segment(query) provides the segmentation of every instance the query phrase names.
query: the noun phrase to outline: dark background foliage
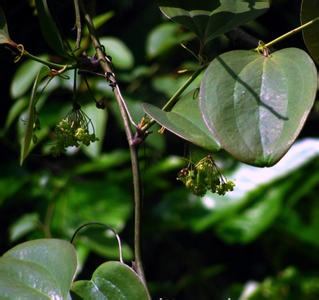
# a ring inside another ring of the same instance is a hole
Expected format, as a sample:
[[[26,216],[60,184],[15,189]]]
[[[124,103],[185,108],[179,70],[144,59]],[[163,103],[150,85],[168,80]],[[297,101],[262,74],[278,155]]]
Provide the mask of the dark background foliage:
[[[176,172],[186,164],[182,157],[197,156],[199,151],[166,131],[165,136],[157,134],[157,128],[153,128],[153,135],[140,151],[144,189],[143,212],[143,255],[146,274],[154,299],[238,299],[249,282],[253,286],[260,282],[257,299],[319,299],[318,246],[319,224],[318,185],[318,150],[305,138],[310,137],[317,144],[318,110],[316,104],[300,137],[306,148],[313,149],[314,156],[303,152],[290,161],[303,161],[293,169],[281,168],[281,178],[274,175],[268,180],[247,191],[240,200],[218,198],[214,207],[189,194],[176,179]],[[88,221],[102,221],[118,229],[125,246],[125,255],[128,262],[131,258],[132,234],[132,193],[129,157],[123,132],[111,93],[106,96],[108,120],[102,147],[96,155],[87,156],[84,152],[54,158],[45,151],[52,141],[50,133],[41,140],[23,166],[19,167],[19,134],[17,129],[23,122],[23,116],[18,116],[8,130],[4,130],[8,113],[17,100],[10,97],[10,86],[19,65],[13,63],[13,56],[5,48],[0,48],[0,57],[1,141],[0,203],[1,253],[22,241],[45,236],[69,239],[77,226]],[[166,21],[154,2],[143,0],[96,1],[96,15],[113,10],[114,16],[99,29],[99,36],[113,36],[124,42],[134,57],[134,65],[118,70],[118,77],[137,121],[142,114],[138,103],[145,102],[162,105],[184,80],[176,71],[186,65],[193,65],[193,57],[178,45],[170,45],[150,59],[147,41],[153,29]],[[299,25],[300,0],[276,0],[267,14],[243,27],[250,37],[244,41],[233,32],[214,42],[216,46],[213,55],[233,49],[252,48],[251,43],[260,39],[268,41]],[[49,53],[52,60],[56,59],[42,37],[34,11],[27,0],[5,1],[0,2],[6,14],[12,39],[21,43],[33,54]],[[82,233],[77,244],[80,258],[84,266],[78,278],[89,278],[93,270],[102,262],[117,257],[116,241],[97,227]],[[72,94],[69,88],[53,89],[40,112],[40,121],[50,131],[71,105]],[[72,1],[51,0],[50,7],[65,38],[75,37]],[[239,183],[241,179],[233,177],[241,166],[225,153],[219,153],[215,156],[228,176]],[[281,48],[293,46],[306,49],[299,34],[276,46]],[[103,96],[98,80],[91,78],[95,97]],[[88,93],[80,89],[79,96],[83,104],[92,103]],[[196,47],[196,40],[190,40],[190,47]],[[264,176],[261,169],[252,176]],[[184,29],[177,27],[178,34],[185,34]],[[255,214],[249,213],[250,209],[255,209]],[[23,76],[28,77],[28,69]]]

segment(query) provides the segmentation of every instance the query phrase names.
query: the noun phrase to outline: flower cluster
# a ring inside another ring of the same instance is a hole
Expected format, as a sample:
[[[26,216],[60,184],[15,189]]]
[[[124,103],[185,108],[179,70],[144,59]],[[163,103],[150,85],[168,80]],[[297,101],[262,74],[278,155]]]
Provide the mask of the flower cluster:
[[[88,146],[92,142],[94,142],[98,140],[95,134],[94,129],[92,122],[88,116],[81,110],[80,106],[76,104],[68,115],[58,123],[55,129],[56,143],[52,150],[53,154],[57,155],[65,151],[66,147],[73,146],[78,147],[82,144]]]
[[[228,181],[221,173],[215,163],[211,155],[209,155],[201,159],[197,164],[193,164],[179,171],[177,179],[183,182],[188,189],[194,194],[198,196],[204,196],[208,190],[214,193],[221,195],[225,195],[225,192],[232,191],[235,185],[232,181]]]

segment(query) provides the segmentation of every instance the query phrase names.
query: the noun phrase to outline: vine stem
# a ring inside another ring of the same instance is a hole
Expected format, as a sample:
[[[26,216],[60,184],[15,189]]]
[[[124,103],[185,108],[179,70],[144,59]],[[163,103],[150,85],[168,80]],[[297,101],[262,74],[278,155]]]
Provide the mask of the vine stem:
[[[134,245],[135,263],[136,271],[144,283],[147,290],[147,288],[143,267],[141,253],[141,245],[140,247],[141,239],[141,181],[138,157],[138,151],[137,147],[133,142],[133,133],[130,125],[130,121],[119,86],[116,83],[114,74],[109,59],[105,57],[105,53],[102,51],[102,47],[96,34],[91,16],[88,14],[81,0],[80,5],[84,18],[88,28],[92,43],[96,50],[96,55],[100,62],[100,66],[106,74],[111,74],[112,80],[115,84],[114,89],[114,93],[117,103],[118,104],[123,122],[127,140],[129,145],[131,159],[134,193]],[[106,75],[106,80],[110,80],[107,77]],[[148,289],[147,291],[149,295]]]
[[[319,17],[316,18],[288,32],[273,40],[261,46],[264,48],[268,48],[290,36],[297,33],[303,29],[313,24],[317,21],[319,20]],[[259,51],[258,50],[261,48],[257,47],[255,50]]]
[[[71,69],[74,69],[76,66],[76,64],[68,65],[64,65],[51,62],[44,60],[32,54],[25,50],[24,49],[22,55],[27,57],[33,60],[43,64],[49,67],[49,68],[53,68],[64,69],[64,71]]]

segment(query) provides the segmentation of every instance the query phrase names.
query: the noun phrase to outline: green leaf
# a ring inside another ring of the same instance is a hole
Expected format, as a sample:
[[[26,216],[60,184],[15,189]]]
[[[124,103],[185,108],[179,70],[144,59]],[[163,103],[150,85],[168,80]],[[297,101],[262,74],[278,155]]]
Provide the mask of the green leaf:
[[[93,18],[93,24],[95,29],[98,29],[111,19],[114,15],[114,11],[109,11],[102,14],[98,15]],[[88,35],[89,33],[87,28],[85,27],[83,31],[84,35]]]
[[[34,79],[43,66],[42,64],[36,61],[29,59],[31,60],[27,60],[20,65],[15,73],[13,78],[11,82],[10,91],[10,93],[11,97],[15,99],[20,97],[24,95],[31,87],[34,82]],[[38,57],[45,60],[49,57],[46,55],[42,55]]]
[[[73,293],[79,297],[74,299],[83,299],[87,300],[92,299],[99,299],[116,300],[120,299],[127,300],[150,300],[144,285],[136,273],[128,266],[122,263],[114,261],[110,261],[99,266],[93,274],[91,281],[78,281],[73,284],[72,289]]]
[[[256,18],[265,12],[269,7],[269,2],[266,0],[248,1],[244,0],[210,0],[190,1],[168,0],[159,0],[158,2],[161,10],[168,18],[184,26],[195,33],[201,40],[204,44],[216,37],[231,30],[236,27]]]
[[[133,67],[134,63],[134,58],[130,50],[129,49],[121,40],[114,37],[101,37],[100,40],[101,44],[105,46],[105,52],[112,57],[112,61],[115,67],[121,69],[129,69]]]
[[[317,157],[319,157],[319,139],[303,139],[295,143],[281,161],[271,168],[262,169],[245,164],[239,164],[238,168],[231,174],[227,176],[234,180],[236,184],[234,191],[224,196],[220,196],[212,193],[208,193],[201,200],[204,208],[206,209],[201,218],[193,218],[191,226],[196,231],[201,231],[213,226],[216,227],[216,223],[235,218],[235,215],[249,203],[253,203],[258,201],[262,201],[263,197],[268,195],[268,191],[273,187],[277,187],[280,181],[287,182],[290,186],[294,186],[297,191],[286,196],[287,199],[292,197],[292,195],[297,195],[301,185],[293,178],[293,174]],[[181,213],[186,219],[190,219],[185,213]],[[289,189],[289,186],[285,187],[281,183],[281,188]],[[285,178],[288,180],[283,180]]]
[[[193,34],[187,33],[183,33],[178,25],[173,23],[163,23],[154,28],[150,33],[147,40],[146,47],[146,51],[148,58],[152,59],[153,58],[161,55],[165,53],[171,49],[175,46],[179,45],[184,42],[191,40],[193,38]]]
[[[315,61],[319,66],[319,37],[318,39],[319,33],[319,19],[311,25],[303,29],[303,38],[307,48]],[[319,0],[303,0],[301,7],[301,23],[304,24],[316,18],[319,18]]]
[[[37,213],[29,213],[31,214],[26,214],[21,217],[10,226],[9,232],[10,236],[10,240],[11,242],[15,241],[24,236],[28,233],[35,229],[39,226],[39,217]]]
[[[257,202],[256,199],[254,204],[242,212],[226,220],[216,228],[217,234],[224,240],[230,243],[238,242],[239,243],[249,243],[255,239],[272,224],[276,217],[279,215],[282,204],[283,196],[283,189],[278,189],[272,190],[270,187],[262,196],[261,200]]]
[[[96,137],[98,138],[98,141],[92,143],[91,142],[89,146],[83,146],[82,149],[85,154],[92,158],[98,157],[101,153],[102,148],[106,129],[107,115],[107,110],[98,109],[94,103],[82,107],[83,110],[88,116],[91,120],[93,124]]]
[[[143,108],[146,113],[162,126],[180,137],[189,141],[201,147],[214,151],[219,150],[219,144],[210,133],[205,125],[200,113],[198,105],[198,97],[193,98],[196,90],[187,94],[179,100],[172,110],[171,112],[166,112],[150,104],[143,104]]]
[[[72,280],[76,270],[76,254],[73,246],[68,242],[56,239],[40,239],[20,244],[6,252],[0,259],[0,298],[9,300],[22,299],[68,299],[68,296]]]
[[[62,56],[66,54],[64,47],[63,42],[56,24],[51,15],[47,2],[47,0],[35,0],[35,2],[38,14],[41,30],[44,37],[49,46],[58,54]]]
[[[104,223],[119,231],[123,228],[132,211],[132,205],[130,196],[126,189],[108,179],[103,178],[99,180],[95,178],[94,180],[83,180],[79,181],[75,180],[71,181],[56,198],[56,202],[55,213],[52,222],[52,226],[55,230],[69,234],[70,231],[73,231],[84,222],[88,222],[92,221]],[[108,173],[114,172],[114,170],[110,170]]]
[[[314,102],[317,88],[317,73],[315,65],[307,53],[297,48],[289,48],[273,53],[269,56],[264,56],[253,51],[232,51],[221,55],[211,62],[205,73],[201,84],[200,99],[200,109],[206,124],[212,134],[216,136],[222,147],[237,159],[246,163],[258,166],[271,166],[278,162],[291,146],[297,137]]]
[[[34,125],[37,117],[36,106],[37,102],[43,91],[43,88],[41,92],[37,93],[37,90],[38,86],[43,79],[48,75],[50,70],[46,67],[42,67],[40,71],[38,73],[35,79],[28,108],[28,114],[26,122],[26,126],[25,130],[24,135],[21,142],[21,149],[20,164],[22,165],[23,162],[28,155],[30,151],[30,148],[34,129]]]
[[[23,98],[18,99],[11,107],[8,113],[7,118],[5,124],[4,131],[6,132],[10,127],[15,120],[23,111],[26,108],[27,104],[27,97],[23,97]]]

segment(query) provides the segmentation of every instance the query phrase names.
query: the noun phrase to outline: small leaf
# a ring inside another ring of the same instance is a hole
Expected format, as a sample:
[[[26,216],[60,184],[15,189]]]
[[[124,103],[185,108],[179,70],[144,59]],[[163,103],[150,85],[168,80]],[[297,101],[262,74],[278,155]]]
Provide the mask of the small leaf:
[[[32,60],[26,60],[20,65],[15,73],[13,78],[11,82],[10,91],[10,93],[11,97],[15,99],[20,97],[24,95],[31,87],[34,82],[34,79],[42,67],[43,65],[40,63],[36,61]],[[49,57],[46,55],[42,55],[38,57],[45,60]]]
[[[7,26],[7,23],[5,15],[1,7],[0,8],[0,44],[15,44],[10,38]]]
[[[74,299],[101,299],[116,300],[120,299],[127,300],[150,300],[150,298],[143,283],[136,273],[128,266],[122,263],[114,261],[110,261],[103,264],[98,267],[93,274],[91,281],[78,281],[73,283],[72,292],[78,297]]]
[[[10,127],[15,120],[23,111],[26,108],[27,104],[27,97],[23,97],[23,98],[18,99],[11,107],[8,113],[7,118],[5,123],[4,132],[6,132]]]
[[[151,59],[157,56],[159,56],[171,49],[175,46],[179,45],[184,42],[191,40],[194,36],[190,33],[184,33],[180,30],[180,26],[176,24],[172,23],[163,23],[154,28],[149,35],[147,41],[146,48],[147,56]]]
[[[193,97],[195,91],[194,91],[187,94],[179,100],[172,110],[171,112],[166,112],[150,104],[143,104],[144,111],[162,126],[180,137],[189,141],[201,147],[214,151],[219,150],[219,144],[209,131],[205,125],[200,113],[198,105],[198,98]]]
[[[291,146],[297,137],[303,126],[314,102],[317,88],[317,73],[315,65],[307,53],[297,48],[289,48],[273,53],[269,56],[265,56],[252,51],[232,51],[221,55],[212,61],[206,71],[201,84],[200,99],[200,109],[206,124],[212,134],[216,136],[222,147],[240,161],[257,166],[271,166],[278,162]]]
[[[24,236],[28,233],[35,229],[39,226],[39,217],[37,213],[32,213],[30,214],[25,214],[11,225],[9,230],[10,234],[10,241],[12,242]]]
[[[319,19],[311,25],[303,29],[303,38],[307,48],[315,61],[319,66],[319,37],[318,39],[319,33]],[[303,0],[301,7],[301,23],[304,24],[316,18],[319,18],[319,0]]]
[[[268,0],[249,1],[243,0],[229,1],[231,0],[207,0],[195,1],[163,0],[158,1],[161,10],[168,18],[184,26],[196,34],[204,44],[216,37],[231,30],[232,29],[256,18],[262,14],[269,8],[269,4]]]
[[[92,121],[96,137],[98,138],[98,141],[94,142],[89,144],[91,145],[82,147],[83,152],[89,156],[89,157],[94,158],[98,157],[101,153],[102,148],[106,129],[107,115],[107,110],[105,110],[97,109],[95,104],[94,103],[82,107],[83,110],[86,114],[91,120]]]
[[[121,69],[129,69],[133,67],[134,63],[134,58],[130,50],[129,49],[121,40],[114,37],[101,37],[100,41],[103,46],[104,44],[105,50],[105,51],[108,55],[112,57],[112,61],[115,67]]]
[[[36,5],[40,24],[41,30],[44,37],[49,46],[58,54],[62,56],[66,54],[64,47],[63,42],[56,24],[53,19],[50,12],[47,2],[47,0],[35,0]]]
[[[35,79],[29,103],[27,120],[26,121],[26,126],[24,136],[22,140],[21,149],[21,153],[20,162],[21,166],[23,162],[29,153],[33,134],[34,126],[37,117],[36,114],[36,106],[37,102],[43,91],[43,90],[39,93],[37,93],[37,90],[38,86],[43,79],[48,75],[50,70],[46,67],[42,67]]]
[[[6,252],[0,259],[0,298],[12,300],[19,299],[62,299],[67,300],[72,280],[76,270],[76,254],[73,246],[68,242],[56,239],[40,239],[20,244]]]

